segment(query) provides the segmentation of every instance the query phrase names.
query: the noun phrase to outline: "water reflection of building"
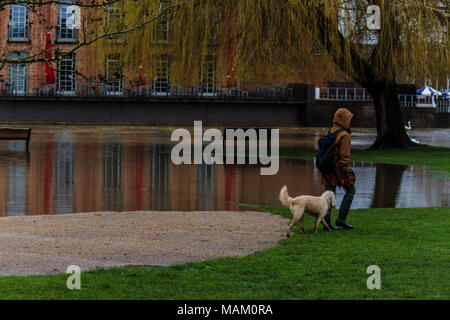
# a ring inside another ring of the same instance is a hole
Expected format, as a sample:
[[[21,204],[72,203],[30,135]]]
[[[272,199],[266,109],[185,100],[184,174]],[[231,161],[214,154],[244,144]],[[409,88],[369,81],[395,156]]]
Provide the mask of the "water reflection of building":
[[[411,166],[405,171],[400,188],[400,196],[397,202],[397,207],[423,207],[423,203],[429,203],[435,206],[439,206],[446,207],[450,206],[450,179],[434,179],[430,184],[430,175],[437,175],[437,174],[429,171],[423,170],[423,168],[419,166]]]
[[[169,160],[170,166],[169,164],[170,174],[168,188],[170,197],[169,201],[170,205],[170,210],[177,211],[194,211],[197,207],[197,167],[196,165],[175,165]]]
[[[63,132],[63,133],[55,135],[55,150],[56,148],[55,157],[56,157],[55,164],[55,186],[54,209],[54,214],[71,213],[75,212],[74,199],[74,137],[73,133],[69,133]]]
[[[28,178],[28,214],[52,214],[54,211],[54,204],[55,186],[54,182],[55,162],[54,133],[48,132],[42,137],[44,141],[37,141],[30,144],[30,149],[31,153],[30,166]]]
[[[103,210],[110,211],[122,211],[122,171],[123,165],[122,158],[122,145],[118,142],[105,142],[103,147],[104,151],[103,164]]]
[[[171,210],[169,202],[170,198],[170,194],[169,181],[171,174],[169,171],[169,166],[171,162],[170,155],[171,149],[169,145],[157,144],[152,144],[150,147],[151,169],[150,173],[151,177],[150,191],[151,207],[152,210]]]
[[[148,210],[150,207],[150,197],[149,190],[151,173],[150,172],[150,150],[141,139],[135,144],[124,144],[123,149],[123,206],[126,210],[135,211]]]
[[[196,210],[203,211],[207,211],[216,210],[216,196],[217,192],[216,185],[216,176],[217,166],[211,165],[202,164],[202,165],[197,166],[197,201]]]
[[[8,146],[4,143],[0,143],[0,217],[3,217],[7,215],[7,208],[6,204],[7,200],[6,201],[7,195],[7,189],[9,184],[9,180],[7,174],[7,165],[8,157],[3,155],[6,151]]]
[[[55,130],[56,134],[47,131],[35,135],[31,144],[31,157],[28,161],[21,142],[0,142],[0,216],[24,214],[44,214],[114,210],[134,211],[139,210],[235,210],[237,202],[279,206],[278,194],[281,186],[287,184],[292,195],[310,194],[319,195],[324,191],[320,183],[320,175],[310,160],[281,159],[279,173],[274,176],[261,176],[259,167],[255,165],[174,165],[171,160],[171,145],[153,143],[151,136],[118,131],[112,134],[77,132]],[[450,202],[449,179],[434,179],[431,173],[419,167],[412,167],[354,162],[353,166],[357,177],[357,192],[352,208],[448,206]],[[338,206],[345,192],[338,190]]]
[[[77,212],[84,212],[103,211],[103,201],[102,197],[103,191],[103,151],[104,153],[102,135],[97,134],[95,138],[94,137],[87,139],[86,136],[80,134],[75,136],[74,159],[74,188],[75,210]]]
[[[8,141],[7,146],[7,150],[16,156],[9,157],[7,162],[6,179],[9,182],[6,189],[6,198],[4,210],[5,214],[7,212],[9,216],[24,215],[27,211],[26,194],[22,191],[27,189],[27,171],[26,158],[19,156],[24,150],[24,144],[16,141]]]
[[[260,176],[260,167],[255,165],[235,166],[225,165],[225,202],[226,200],[225,209],[231,209],[236,207],[229,203],[234,202],[249,203],[265,205],[278,205],[278,195],[280,190],[283,185],[287,185],[291,194],[296,195],[306,194],[319,195],[322,191],[320,185],[320,178],[311,167],[310,163],[302,160],[282,159],[279,172],[274,176]]]
[[[232,210],[236,206],[232,203],[236,203],[240,201],[240,182],[241,174],[239,174],[239,166],[231,165],[223,165],[224,176],[223,177],[224,179],[222,183],[224,184],[224,203],[223,203],[225,210]]]
[[[376,190],[377,169],[376,164],[372,163],[360,162],[352,162],[351,165],[355,173],[356,177],[356,193],[355,197],[353,201],[352,208],[360,208],[364,206],[369,207],[378,207],[379,199],[376,198],[377,193]],[[337,198],[338,204],[340,204],[345,194],[344,190],[337,188]],[[382,184],[378,183],[379,187],[383,188]],[[386,193],[378,193],[380,196]]]

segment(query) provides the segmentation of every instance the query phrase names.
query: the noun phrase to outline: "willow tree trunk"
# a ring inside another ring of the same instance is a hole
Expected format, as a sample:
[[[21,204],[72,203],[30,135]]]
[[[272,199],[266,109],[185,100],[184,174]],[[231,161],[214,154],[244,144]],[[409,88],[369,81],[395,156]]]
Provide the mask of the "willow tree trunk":
[[[370,149],[405,148],[415,145],[410,139],[405,129],[405,124],[398,96],[397,86],[395,82],[387,81],[378,81],[380,82],[366,84],[366,86],[373,99],[375,108],[377,124],[377,137],[375,142]]]

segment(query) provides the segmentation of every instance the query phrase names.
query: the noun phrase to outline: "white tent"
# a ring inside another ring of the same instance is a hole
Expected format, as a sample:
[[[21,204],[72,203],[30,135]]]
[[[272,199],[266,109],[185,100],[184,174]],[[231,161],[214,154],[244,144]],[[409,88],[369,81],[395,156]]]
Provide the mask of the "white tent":
[[[441,96],[442,94],[441,92],[431,87],[427,86],[426,86],[421,89],[417,90],[416,93],[417,95],[428,96]]]

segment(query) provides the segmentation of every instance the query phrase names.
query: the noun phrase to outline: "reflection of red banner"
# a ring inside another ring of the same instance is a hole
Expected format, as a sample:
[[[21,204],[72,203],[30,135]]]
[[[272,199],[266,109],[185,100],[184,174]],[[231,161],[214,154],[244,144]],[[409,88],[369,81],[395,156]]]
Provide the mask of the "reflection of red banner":
[[[230,203],[233,199],[233,189],[235,182],[235,174],[236,174],[234,166],[225,166],[225,202],[226,200],[225,206],[226,210],[232,210],[232,206],[234,206]]]
[[[51,61],[50,61],[46,63],[45,68],[45,73],[46,83],[49,84],[54,84],[56,81],[56,77],[55,72],[52,68],[53,66]],[[47,33],[46,43],[45,50],[45,58],[47,59],[51,59],[52,57],[52,50],[51,37],[50,33]]]

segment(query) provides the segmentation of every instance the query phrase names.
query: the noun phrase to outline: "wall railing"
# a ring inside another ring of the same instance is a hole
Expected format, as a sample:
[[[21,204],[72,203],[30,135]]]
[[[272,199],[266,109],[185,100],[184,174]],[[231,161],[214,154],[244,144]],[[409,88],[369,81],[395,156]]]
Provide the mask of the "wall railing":
[[[272,100],[273,99],[293,99],[293,88],[280,84],[253,86],[249,90],[247,86],[210,86],[206,87],[195,85],[182,85],[168,84],[163,87],[155,85],[141,85],[135,81],[126,81],[122,79],[107,79],[103,80],[77,81],[70,87],[75,89],[67,92],[61,90],[56,84],[48,85],[44,84],[34,88],[25,93],[17,92],[15,84],[6,80],[0,80],[0,96],[66,96],[89,97],[125,97],[148,98],[156,97],[161,98],[167,97],[168,98],[194,98],[198,99],[205,98],[242,99],[255,98]]]
[[[315,99],[318,100],[345,101],[364,101],[371,102],[374,100],[365,88],[348,88],[331,87],[327,88],[315,88]],[[404,107],[418,108],[423,107],[432,107],[436,108],[436,112],[449,112],[448,107],[450,103],[450,99],[444,99],[437,97],[422,97],[415,94],[399,94],[398,97],[401,106]]]

